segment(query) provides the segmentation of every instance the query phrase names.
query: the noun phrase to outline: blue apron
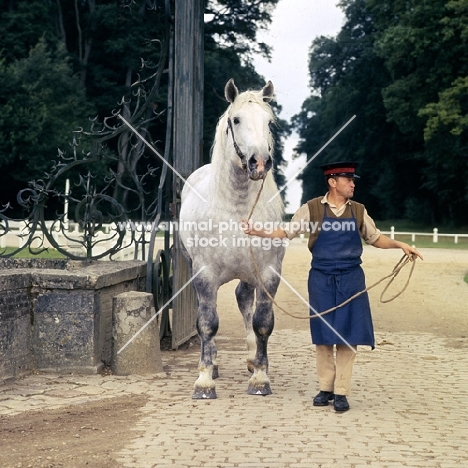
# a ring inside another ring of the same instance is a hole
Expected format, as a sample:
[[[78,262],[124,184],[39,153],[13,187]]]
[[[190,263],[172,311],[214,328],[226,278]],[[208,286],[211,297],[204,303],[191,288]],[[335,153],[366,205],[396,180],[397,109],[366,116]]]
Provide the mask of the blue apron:
[[[312,249],[312,261],[308,280],[309,302],[312,308],[318,313],[334,307],[348,299],[355,294],[365,289],[365,280],[364,273],[361,267],[362,244],[356,219],[351,209],[352,218],[335,218],[327,216],[327,208],[325,204],[321,230]],[[368,296],[366,292],[342,307],[323,316],[310,319],[310,326],[313,343],[317,345],[327,345],[342,344],[375,346],[374,332]],[[331,327],[327,326],[323,321],[324,319]],[[315,315],[311,309],[310,314]]]

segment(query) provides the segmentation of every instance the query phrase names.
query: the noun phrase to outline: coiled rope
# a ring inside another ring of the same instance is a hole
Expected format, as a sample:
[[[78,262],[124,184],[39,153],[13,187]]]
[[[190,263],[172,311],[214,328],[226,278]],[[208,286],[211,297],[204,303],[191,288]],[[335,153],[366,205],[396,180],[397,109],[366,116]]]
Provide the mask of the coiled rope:
[[[415,266],[417,257],[415,255],[407,256],[405,253],[389,275],[385,276],[375,283],[352,296],[338,305],[334,307],[321,312],[314,313],[314,315],[302,316],[298,316],[290,313],[280,306],[271,295],[264,284],[251,244],[249,242],[249,248],[255,269],[263,289],[268,297],[276,307],[289,316],[298,319],[310,319],[325,315],[334,311],[342,307],[366,292],[377,286],[389,278],[389,280],[382,292],[380,296],[380,303],[387,303],[392,301],[402,294],[406,289],[412,276]],[[384,295],[396,277],[407,263],[411,261],[412,265],[408,277],[402,289],[393,296],[388,299],[383,299]],[[248,222],[251,218],[260,197],[260,195],[263,189],[264,178],[251,210],[247,219]]]

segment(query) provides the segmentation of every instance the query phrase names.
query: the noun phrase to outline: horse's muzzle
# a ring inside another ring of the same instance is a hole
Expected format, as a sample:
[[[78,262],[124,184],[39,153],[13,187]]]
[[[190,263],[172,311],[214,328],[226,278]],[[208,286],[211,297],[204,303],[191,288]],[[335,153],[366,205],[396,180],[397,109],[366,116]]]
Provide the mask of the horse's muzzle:
[[[253,180],[260,180],[265,178],[268,172],[272,167],[272,158],[268,155],[266,158],[261,156],[254,155],[249,159],[247,167],[248,171],[249,178]]]

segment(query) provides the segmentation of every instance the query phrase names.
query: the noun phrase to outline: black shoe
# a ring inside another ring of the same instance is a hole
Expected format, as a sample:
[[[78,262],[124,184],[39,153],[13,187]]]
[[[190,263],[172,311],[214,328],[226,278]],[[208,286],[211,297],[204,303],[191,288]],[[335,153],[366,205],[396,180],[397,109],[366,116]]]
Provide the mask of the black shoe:
[[[334,407],[335,411],[339,412],[343,412],[349,410],[350,408],[349,404],[345,395],[335,395],[334,402]]]
[[[328,402],[334,399],[334,395],[333,392],[325,391],[321,391],[314,397],[313,401],[313,405],[316,406],[326,406],[330,403]]]

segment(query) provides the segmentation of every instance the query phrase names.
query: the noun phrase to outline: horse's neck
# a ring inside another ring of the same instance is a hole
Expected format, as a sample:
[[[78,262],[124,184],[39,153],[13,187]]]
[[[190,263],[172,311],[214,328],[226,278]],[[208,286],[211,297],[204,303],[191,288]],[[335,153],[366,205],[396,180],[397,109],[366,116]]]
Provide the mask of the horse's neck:
[[[214,203],[219,204],[222,209],[242,213],[245,218],[248,215],[262,186],[262,181],[251,181],[243,169],[234,165],[229,161],[223,161],[223,163],[214,165],[213,184],[213,189],[212,194]]]

